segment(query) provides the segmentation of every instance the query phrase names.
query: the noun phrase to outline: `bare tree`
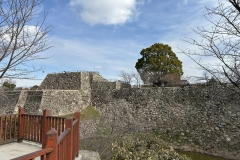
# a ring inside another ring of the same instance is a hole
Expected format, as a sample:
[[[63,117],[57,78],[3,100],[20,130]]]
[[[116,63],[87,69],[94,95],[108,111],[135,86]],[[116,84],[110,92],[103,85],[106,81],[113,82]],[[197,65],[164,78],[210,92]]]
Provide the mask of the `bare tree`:
[[[132,73],[133,80],[134,78],[137,86],[137,87],[141,87],[140,86],[143,82],[139,73],[133,72]]]
[[[128,73],[123,70],[121,70],[119,75],[125,83],[131,84],[129,83],[131,83],[133,78],[133,74],[132,73]]]
[[[30,61],[38,59],[43,59],[47,57],[37,54],[48,49],[51,47],[48,41],[50,34],[51,26],[45,25],[46,18],[49,13],[41,13],[41,4],[44,0],[1,0],[0,3],[0,80],[11,79],[28,79],[35,78],[31,73],[41,70],[41,68],[35,68],[33,65],[29,64]],[[17,103],[15,98],[3,90],[3,88],[0,88],[0,99],[1,103],[0,108],[0,113],[10,113]]]
[[[224,1],[218,1],[218,6],[214,8],[207,8],[207,13],[204,17],[211,23],[211,28],[199,27],[193,30],[195,33],[201,37],[201,41],[197,41],[191,38],[189,39],[185,39],[185,41],[192,45],[196,46],[201,50],[198,52],[187,49],[185,50],[181,50],[184,54],[191,58],[195,62],[196,62],[199,68],[211,74],[212,78],[224,85],[231,82],[235,87],[236,91],[240,92],[240,84],[239,86],[240,78],[240,0],[226,0]],[[214,64],[204,63],[203,59],[207,57],[208,59],[210,58],[217,63]]]
[[[40,70],[33,67],[27,66],[27,62],[38,59],[47,58],[38,55],[38,53],[46,50],[51,47],[48,42],[51,26],[45,26],[45,21],[48,13],[41,14],[40,10],[40,6],[43,0],[1,0],[0,3],[0,78],[18,78],[23,79],[30,78],[30,73]],[[44,17],[40,20],[39,17]]]

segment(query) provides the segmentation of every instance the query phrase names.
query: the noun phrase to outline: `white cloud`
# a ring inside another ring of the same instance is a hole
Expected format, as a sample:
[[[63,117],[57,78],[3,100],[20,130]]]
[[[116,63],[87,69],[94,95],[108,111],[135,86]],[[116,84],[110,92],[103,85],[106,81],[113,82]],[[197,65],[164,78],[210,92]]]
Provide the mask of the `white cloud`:
[[[33,36],[37,34],[37,32],[41,32],[41,28],[39,26],[25,25],[23,28],[22,33],[21,31],[20,36],[28,39],[34,38]],[[2,34],[0,37],[1,40],[7,42],[11,40],[11,38],[12,34],[10,33],[17,33],[18,33],[20,28],[14,27],[14,28],[13,32],[12,32],[12,28],[9,28],[9,26],[5,26],[0,28],[2,32],[3,33],[6,33],[4,34]],[[30,37],[32,38],[29,38]]]
[[[188,4],[188,0],[183,0],[177,4],[177,7],[180,8],[187,5]]]
[[[101,66],[95,66],[94,69],[97,70],[102,70],[104,68]]]
[[[188,0],[183,0],[183,4],[186,5],[188,2]]]
[[[98,24],[111,25],[123,24],[129,21],[136,15],[137,15],[137,11],[136,8],[137,4],[136,0],[70,0],[69,4],[72,9],[78,14],[79,14],[83,21],[84,21],[92,25]]]

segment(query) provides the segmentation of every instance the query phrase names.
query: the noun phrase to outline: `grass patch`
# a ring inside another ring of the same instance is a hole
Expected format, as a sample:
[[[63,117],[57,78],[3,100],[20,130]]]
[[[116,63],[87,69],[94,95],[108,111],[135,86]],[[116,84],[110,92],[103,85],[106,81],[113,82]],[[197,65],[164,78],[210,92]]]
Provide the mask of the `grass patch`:
[[[80,118],[80,120],[83,121],[98,119],[100,118],[100,112],[98,110],[91,106],[87,106],[87,107],[82,110],[81,109],[80,115],[81,113]],[[72,117],[72,118],[74,117],[74,113],[72,113],[70,114],[65,115],[62,117]]]
[[[100,118],[100,112],[98,110],[91,106],[88,106],[81,111],[81,115],[80,119],[83,121],[98,119]]]
[[[104,135],[105,136],[110,134],[112,130],[111,128],[105,125],[104,124],[102,121],[100,121],[97,126],[97,131],[100,135]]]

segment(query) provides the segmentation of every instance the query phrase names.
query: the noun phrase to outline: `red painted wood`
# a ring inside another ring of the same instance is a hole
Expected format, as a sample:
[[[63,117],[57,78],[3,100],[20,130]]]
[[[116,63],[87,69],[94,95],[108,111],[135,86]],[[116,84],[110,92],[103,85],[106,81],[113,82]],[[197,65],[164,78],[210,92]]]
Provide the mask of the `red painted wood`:
[[[57,131],[55,129],[51,129],[51,130],[47,132],[46,137],[46,148],[53,148],[54,150],[50,153],[47,155],[47,160],[59,160],[57,159],[58,151],[57,149],[58,145],[58,138]]]
[[[11,141],[12,137],[12,115],[10,115],[9,126],[9,138]]]
[[[41,140],[42,144],[42,148],[45,148],[46,146],[46,133],[47,133],[49,129],[48,128],[48,123],[47,116],[51,115],[50,114],[50,110],[45,109],[43,112],[42,123],[42,142]]]
[[[78,155],[80,135],[80,112],[76,112],[74,115],[74,120],[71,118],[66,118],[49,116],[51,111],[45,109],[42,116],[38,115],[34,115],[24,114],[23,108],[19,108],[19,114],[15,115],[8,115],[0,116],[0,128],[4,128],[2,134],[2,129],[0,129],[1,136],[4,133],[4,141],[8,141],[15,137],[16,128],[18,132],[18,141],[20,142],[24,139],[42,143],[42,149],[47,148],[50,146],[54,146],[54,150],[50,153],[42,154],[35,154],[35,156],[41,157],[41,160],[71,160],[75,159]],[[49,130],[50,127],[55,127],[58,131],[54,129]],[[29,156],[27,160],[36,158],[35,157],[29,158]],[[11,135],[9,137],[6,133]]]
[[[67,145],[63,147],[68,147],[64,149],[64,150],[66,149],[68,153],[67,159],[72,160],[73,154],[72,155],[73,151],[73,119],[71,118],[67,118],[66,121],[66,127],[64,128],[68,129],[68,128],[70,129],[70,133],[68,134]]]
[[[10,160],[30,160],[36,158],[36,157],[40,157],[40,156],[44,158],[43,160],[46,160],[46,155],[50,153],[54,150],[53,148],[49,147],[50,148],[41,149],[43,150],[36,151],[32,153],[25,155],[12,159]]]
[[[4,140],[7,140],[7,116],[5,116],[4,127]]]
[[[23,121],[23,117],[22,114],[24,114],[24,111],[22,107],[19,107],[18,114],[19,114],[18,117],[18,142],[22,142],[23,138],[23,129],[22,125]]]
[[[16,131],[17,133],[16,129],[16,126],[17,122],[16,124],[17,119],[17,115],[14,115],[14,137],[13,137],[15,140],[16,136]]]
[[[76,130],[74,134],[75,136],[76,134],[76,140],[75,138],[76,144],[76,148],[75,152],[76,152],[74,156],[74,157],[78,157],[79,156],[79,152],[78,149],[79,151],[80,137],[80,112],[78,111],[76,112],[75,112],[74,116],[75,120],[78,120],[76,125],[77,127],[76,126]]]

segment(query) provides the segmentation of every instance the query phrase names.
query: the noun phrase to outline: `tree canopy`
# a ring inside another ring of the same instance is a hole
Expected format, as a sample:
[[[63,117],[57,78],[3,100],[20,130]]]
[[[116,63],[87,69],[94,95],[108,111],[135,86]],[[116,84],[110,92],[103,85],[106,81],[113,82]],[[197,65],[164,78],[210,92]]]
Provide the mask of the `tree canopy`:
[[[160,83],[164,75],[173,74],[179,75],[179,76],[183,75],[182,67],[182,63],[178,58],[169,45],[160,43],[155,43],[150,47],[143,49],[140,53],[142,56],[136,63],[135,67],[139,73],[141,77],[141,78],[145,84],[158,83]]]
[[[14,89],[16,86],[16,84],[8,82],[9,81],[5,81],[2,86],[6,87],[10,89]]]

